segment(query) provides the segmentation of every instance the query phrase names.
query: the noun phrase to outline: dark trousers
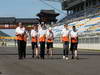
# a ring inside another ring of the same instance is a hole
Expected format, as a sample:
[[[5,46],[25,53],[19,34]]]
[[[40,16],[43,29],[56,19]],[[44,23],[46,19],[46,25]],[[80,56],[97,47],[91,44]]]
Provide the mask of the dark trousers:
[[[40,42],[40,56],[43,60],[44,59],[45,53],[45,42]]]
[[[18,48],[18,53],[19,59],[22,59],[24,56],[24,49],[25,51],[24,46],[24,41],[22,40],[17,40]]]
[[[23,55],[25,59],[26,56],[26,43],[27,45],[26,41],[23,41],[24,49],[23,47],[24,51],[23,49]]]
[[[38,48],[38,44],[39,43],[35,42],[30,43],[32,44],[32,56],[34,59],[34,54],[35,48]]]
[[[63,45],[63,55],[67,57],[68,57],[69,49],[69,42],[64,42]]]
[[[71,43],[70,49],[72,53],[72,59],[74,56],[75,49],[76,51],[77,49],[78,42],[76,43]]]

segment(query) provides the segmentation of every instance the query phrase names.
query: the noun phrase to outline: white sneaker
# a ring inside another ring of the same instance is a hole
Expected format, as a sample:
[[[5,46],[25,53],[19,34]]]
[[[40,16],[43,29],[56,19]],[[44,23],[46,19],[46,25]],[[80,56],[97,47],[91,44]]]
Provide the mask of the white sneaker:
[[[63,60],[64,59],[67,57],[63,56]]]
[[[70,58],[67,57],[64,59],[68,60]]]

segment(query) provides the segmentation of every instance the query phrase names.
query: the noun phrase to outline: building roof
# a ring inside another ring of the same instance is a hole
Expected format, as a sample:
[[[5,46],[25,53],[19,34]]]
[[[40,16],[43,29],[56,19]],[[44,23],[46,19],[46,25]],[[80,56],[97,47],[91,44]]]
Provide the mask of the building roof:
[[[39,23],[39,20],[36,18],[16,18],[16,23],[22,22],[22,23],[26,24],[30,24]]]
[[[57,13],[53,10],[41,10],[40,13],[37,14],[37,16],[41,16],[42,14],[53,15],[58,16],[60,14],[58,13]]]
[[[30,24],[39,23],[39,22],[38,18],[21,18],[9,17],[0,17],[0,24],[15,24],[21,22],[25,24]]]
[[[15,17],[0,17],[0,24],[4,24],[2,23],[9,24],[10,23],[11,24],[15,22]]]

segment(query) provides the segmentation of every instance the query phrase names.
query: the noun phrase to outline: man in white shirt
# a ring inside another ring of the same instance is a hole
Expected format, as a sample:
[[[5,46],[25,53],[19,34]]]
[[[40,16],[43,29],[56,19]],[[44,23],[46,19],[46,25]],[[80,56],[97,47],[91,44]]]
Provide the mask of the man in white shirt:
[[[70,30],[68,29],[68,25],[66,24],[65,23],[64,28],[61,33],[61,41],[63,44],[63,59],[69,60],[68,59],[69,47],[69,38]]]
[[[73,26],[72,29],[73,29],[70,33],[71,41],[71,45],[70,49],[72,53],[72,59],[74,59],[74,56],[77,60],[78,58],[77,50],[78,42],[78,33],[75,26]]]
[[[49,27],[47,31],[46,37],[47,47],[47,54],[49,57],[49,51],[51,56],[53,55],[53,46],[54,34],[51,27]]]
[[[17,26],[15,33],[16,31],[16,38],[18,45],[18,51],[19,59],[22,59],[24,56],[24,47],[23,43],[24,45],[24,40],[25,28],[23,26],[21,22],[20,21],[18,28]]]
[[[46,36],[46,28],[43,24],[41,27],[43,28],[40,30],[39,29],[38,36],[40,37],[38,37],[40,45],[40,55],[41,59],[44,59],[45,53],[45,48]]]
[[[39,54],[38,43],[38,25],[33,25],[33,29],[31,31],[32,43],[32,56],[34,59],[34,52],[37,52],[36,53],[36,58],[39,58]],[[34,50],[35,50],[36,51],[34,51]]]

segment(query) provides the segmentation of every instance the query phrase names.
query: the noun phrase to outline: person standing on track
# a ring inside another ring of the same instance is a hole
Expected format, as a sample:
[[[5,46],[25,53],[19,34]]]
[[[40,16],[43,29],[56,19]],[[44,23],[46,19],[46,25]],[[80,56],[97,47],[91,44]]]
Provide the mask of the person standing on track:
[[[34,59],[34,52],[36,52],[36,58],[39,58],[39,54],[38,43],[38,26],[37,25],[33,25],[33,29],[31,31],[32,43],[32,56]]]
[[[69,38],[70,30],[68,29],[68,25],[66,24],[64,24],[64,28],[61,33],[61,42],[63,42],[63,59],[69,60],[68,59],[69,47]]]
[[[40,26],[43,28],[41,29],[40,29],[38,33],[39,37],[40,49],[40,55],[41,59],[44,59],[45,53],[45,48],[46,36],[46,28],[44,24]]]
[[[72,53],[72,59],[74,59],[74,55],[77,60],[78,58],[77,50],[78,42],[78,33],[75,26],[73,26],[72,29],[74,29],[70,32],[71,40],[71,45],[70,49]]]
[[[21,22],[17,25],[19,25],[16,29],[15,33],[16,31],[16,38],[18,46],[18,51],[19,59],[23,59],[24,57],[23,53],[24,55],[24,38],[25,28],[22,24]]]
[[[49,30],[48,28],[46,36],[47,42],[47,54],[48,56],[51,55],[52,57],[53,53],[53,46],[54,34],[51,27],[49,27]],[[49,53],[50,51],[50,54]]]

